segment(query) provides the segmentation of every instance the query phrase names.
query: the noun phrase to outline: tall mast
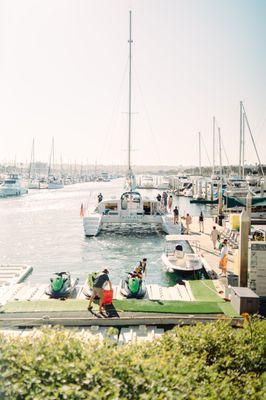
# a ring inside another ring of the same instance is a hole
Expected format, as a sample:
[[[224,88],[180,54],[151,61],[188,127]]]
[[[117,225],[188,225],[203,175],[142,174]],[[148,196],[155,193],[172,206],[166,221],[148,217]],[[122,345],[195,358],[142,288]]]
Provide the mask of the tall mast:
[[[218,128],[218,132],[219,148],[219,156],[220,172],[220,176],[221,176],[223,171],[222,170],[222,153],[221,138],[221,130],[219,126]]]
[[[245,175],[245,123],[246,117],[245,112],[243,106],[242,121],[242,175],[243,179]]]
[[[215,115],[213,118],[213,175],[215,172]]]
[[[131,167],[131,112],[132,114],[131,105],[131,73],[132,53],[131,46],[133,41],[132,40],[132,20],[131,22],[132,17],[132,13],[133,12],[129,11],[129,41],[128,39],[129,45],[129,101],[128,106],[129,104],[128,117],[128,170],[130,182],[130,190],[132,190],[132,185],[131,178],[132,180],[131,174],[132,176]]]
[[[242,177],[242,149],[243,131],[243,108],[242,101],[240,101],[240,137],[239,154],[239,177]]]
[[[33,168],[35,161],[34,146],[34,137],[33,139],[31,153],[30,165],[29,170],[29,180],[31,177]],[[35,171],[34,172],[35,174]]]
[[[50,156],[49,162],[48,173],[48,177],[50,176],[53,171],[54,165],[54,136],[52,139],[52,146]]]
[[[198,136],[199,134],[199,174],[201,177],[202,173],[201,160],[201,133],[199,132]]]

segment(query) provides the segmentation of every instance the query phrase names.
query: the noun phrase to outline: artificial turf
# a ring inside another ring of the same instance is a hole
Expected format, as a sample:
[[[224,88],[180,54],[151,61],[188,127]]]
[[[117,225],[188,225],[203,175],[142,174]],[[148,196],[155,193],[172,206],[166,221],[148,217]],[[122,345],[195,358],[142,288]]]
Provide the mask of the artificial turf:
[[[198,301],[194,302],[186,301],[157,301],[129,299],[127,300],[113,300],[113,307],[118,311],[122,311],[156,313],[187,314],[202,314],[223,313],[217,302],[200,302]],[[7,303],[1,312],[10,313],[14,313],[25,312],[29,313],[40,312],[60,312],[83,311],[87,311],[88,301],[84,300],[74,300],[70,299],[63,301],[49,299],[51,300],[27,301],[15,301]],[[98,311],[98,306],[94,304],[94,308]]]
[[[213,280],[195,280],[193,281],[189,281],[190,287],[193,295],[196,301],[201,301],[206,302],[210,301],[211,302],[224,302],[224,301],[218,294],[216,290],[212,281]]]

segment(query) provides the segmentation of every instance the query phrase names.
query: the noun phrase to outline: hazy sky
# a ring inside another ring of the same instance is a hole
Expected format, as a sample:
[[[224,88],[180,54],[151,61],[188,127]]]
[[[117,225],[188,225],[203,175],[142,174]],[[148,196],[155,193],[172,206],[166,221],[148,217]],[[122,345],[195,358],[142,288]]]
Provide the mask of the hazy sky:
[[[29,160],[32,138],[36,143],[35,151],[37,160],[48,161],[52,138],[55,137],[55,149],[57,160],[62,155],[64,161],[117,164],[124,164],[126,160],[127,136],[128,66],[128,13],[132,8],[133,16],[133,119],[133,164],[146,164],[189,165],[198,163],[198,132],[201,131],[210,156],[212,152],[212,116],[216,115],[230,163],[238,163],[239,123],[239,101],[243,99],[262,161],[266,161],[266,0],[32,0],[0,0],[0,160]],[[249,138],[247,138],[246,159],[249,163],[257,160]],[[209,164],[203,147],[202,161],[205,166]]]

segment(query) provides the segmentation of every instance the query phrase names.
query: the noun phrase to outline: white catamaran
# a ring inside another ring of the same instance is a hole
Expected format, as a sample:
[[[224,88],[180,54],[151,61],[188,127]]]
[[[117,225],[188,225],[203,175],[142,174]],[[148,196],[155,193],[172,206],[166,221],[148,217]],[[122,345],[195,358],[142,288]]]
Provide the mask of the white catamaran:
[[[131,73],[132,51],[131,20],[131,12],[130,10],[129,19],[129,88],[128,135],[128,171],[126,177],[126,192],[122,193],[119,197],[112,197],[100,201],[94,212],[90,212],[88,209],[82,210],[84,231],[86,236],[96,236],[105,225],[120,224],[132,224],[140,226],[155,225],[159,225],[164,232],[169,233],[178,233],[179,226],[173,224],[172,219],[167,214],[161,203],[157,199],[148,197],[143,197],[140,193],[135,190],[136,184],[135,176],[132,169],[131,160],[131,100]]]

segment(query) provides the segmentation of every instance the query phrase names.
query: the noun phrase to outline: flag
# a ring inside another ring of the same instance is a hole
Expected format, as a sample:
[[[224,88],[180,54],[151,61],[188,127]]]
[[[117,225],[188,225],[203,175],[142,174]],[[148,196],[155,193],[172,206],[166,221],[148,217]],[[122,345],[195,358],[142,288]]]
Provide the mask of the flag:
[[[80,217],[84,217],[84,210],[83,203],[81,203],[80,212]]]

